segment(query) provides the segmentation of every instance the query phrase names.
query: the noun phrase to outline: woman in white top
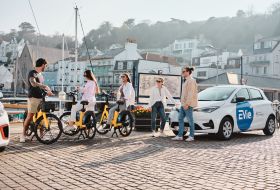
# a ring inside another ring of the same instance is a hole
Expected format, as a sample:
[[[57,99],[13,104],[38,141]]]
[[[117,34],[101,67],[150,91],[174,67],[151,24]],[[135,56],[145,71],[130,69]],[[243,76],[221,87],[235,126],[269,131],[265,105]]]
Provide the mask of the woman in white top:
[[[82,93],[82,97],[81,101],[87,101],[90,103],[84,107],[87,109],[85,110],[90,111],[94,111],[94,107],[96,102],[95,94],[98,93],[99,93],[99,88],[95,77],[92,72],[93,71],[87,70],[86,70],[83,75],[87,81],[84,87],[77,87],[77,90]],[[79,101],[77,104],[72,106],[71,111],[71,115],[69,123],[69,128],[73,127],[74,123],[76,120],[76,113],[82,109],[82,105]]]
[[[151,92],[149,104],[149,108],[151,108],[151,120],[152,136],[155,137],[156,137],[155,128],[156,130],[156,120],[157,114],[159,114],[161,119],[160,134],[160,136],[163,136],[163,133],[166,122],[166,116],[164,107],[167,105],[166,100],[167,97],[171,102],[175,104],[176,103],[169,91],[164,85],[163,87],[163,82],[164,82],[163,78],[157,78],[156,80],[156,84],[151,90]]]
[[[111,108],[110,108],[108,117],[107,124],[104,128],[104,130],[109,130],[110,128],[111,122],[113,118],[115,110],[118,108],[119,105],[120,112],[127,109],[129,106],[133,106],[135,103],[135,92],[133,87],[128,73],[125,73],[121,75],[122,83],[118,91],[118,95],[117,102],[120,103],[115,105]]]

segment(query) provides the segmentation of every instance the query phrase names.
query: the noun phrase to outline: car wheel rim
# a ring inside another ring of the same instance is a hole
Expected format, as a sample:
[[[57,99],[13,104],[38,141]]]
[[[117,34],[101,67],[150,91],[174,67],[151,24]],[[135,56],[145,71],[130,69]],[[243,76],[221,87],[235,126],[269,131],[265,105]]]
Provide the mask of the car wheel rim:
[[[275,123],[273,119],[270,119],[268,124],[268,128],[271,133],[273,133],[275,129]]]
[[[228,121],[226,121],[223,126],[223,133],[225,138],[229,138],[231,136],[232,132],[232,124]]]

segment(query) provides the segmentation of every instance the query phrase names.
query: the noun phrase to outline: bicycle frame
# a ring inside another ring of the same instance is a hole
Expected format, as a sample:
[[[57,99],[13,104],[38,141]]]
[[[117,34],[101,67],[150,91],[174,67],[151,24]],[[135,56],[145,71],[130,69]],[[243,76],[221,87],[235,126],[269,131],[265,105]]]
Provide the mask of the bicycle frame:
[[[36,123],[37,119],[39,119],[42,115],[43,117],[44,123],[47,129],[49,128],[49,122],[46,116],[46,112],[42,112],[41,109],[39,112],[33,115],[33,122]]]
[[[86,112],[87,111],[79,111],[79,120],[77,121],[75,121],[75,125],[79,127],[81,129],[86,128],[85,124],[84,126],[83,123],[83,119]]]
[[[115,111],[114,114],[114,116],[111,122],[112,126],[114,127],[118,127],[122,125],[122,123],[118,123],[118,121],[119,111]],[[109,114],[107,110],[109,109],[107,108],[109,108],[107,104],[104,106],[104,108],[100,121],[102,121],[105,119],[103,118],[108,118]]]

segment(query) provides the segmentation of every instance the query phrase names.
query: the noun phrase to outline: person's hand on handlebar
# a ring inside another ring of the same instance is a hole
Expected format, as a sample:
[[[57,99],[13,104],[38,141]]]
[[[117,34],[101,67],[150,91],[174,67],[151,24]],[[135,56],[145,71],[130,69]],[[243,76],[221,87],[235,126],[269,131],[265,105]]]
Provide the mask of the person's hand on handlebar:
[[[51,92],[53,91],[47,91],[47,95],[49,96],[53,96],[55,95]]]

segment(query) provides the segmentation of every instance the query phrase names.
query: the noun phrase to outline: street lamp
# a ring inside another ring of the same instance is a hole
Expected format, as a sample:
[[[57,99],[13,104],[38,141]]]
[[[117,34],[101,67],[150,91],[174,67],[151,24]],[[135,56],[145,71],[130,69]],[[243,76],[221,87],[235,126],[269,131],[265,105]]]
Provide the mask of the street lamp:
[[[241,49],[239,49],[238,54],[238,55],[240,58],[240,62],[241,72],[241,76],[240,83],[243,84],[243,57],[242,59],[243,53]]]

